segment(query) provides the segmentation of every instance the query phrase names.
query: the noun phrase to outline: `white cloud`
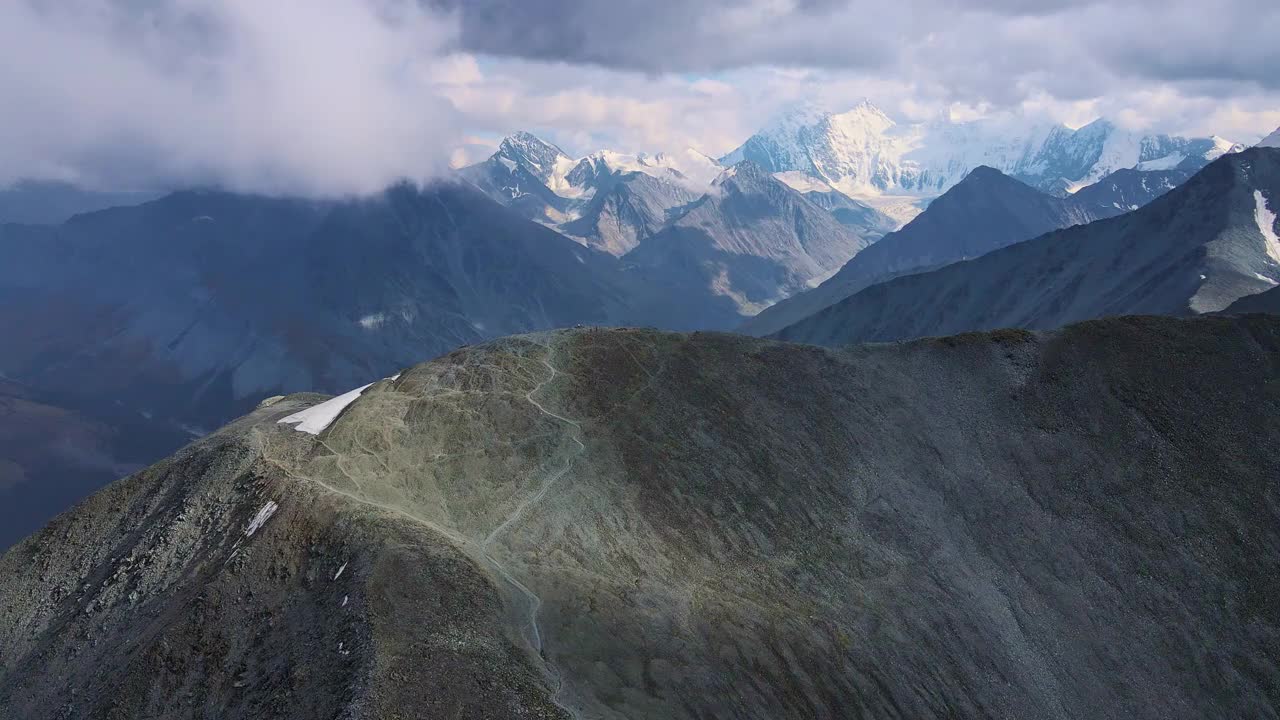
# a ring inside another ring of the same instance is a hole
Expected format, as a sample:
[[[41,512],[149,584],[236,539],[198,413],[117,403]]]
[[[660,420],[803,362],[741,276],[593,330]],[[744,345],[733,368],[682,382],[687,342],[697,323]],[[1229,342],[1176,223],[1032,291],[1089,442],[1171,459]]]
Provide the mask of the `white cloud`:
[[[400,177],[423,178],[443,169],[460,120],[434,87],[434,76],[459,73],[456,61],[438,59],[455,32],[449,20],[423,12],[413,0],[272,0],[177,0],[144,6],[103,0],[70,0],[38,4],[17,0],[0,5],[0,94],[7,102],[0,124],[0,184],[20,176],[63,178],[89,184],[217,183],[244,190],[329,194],[373,191]]]

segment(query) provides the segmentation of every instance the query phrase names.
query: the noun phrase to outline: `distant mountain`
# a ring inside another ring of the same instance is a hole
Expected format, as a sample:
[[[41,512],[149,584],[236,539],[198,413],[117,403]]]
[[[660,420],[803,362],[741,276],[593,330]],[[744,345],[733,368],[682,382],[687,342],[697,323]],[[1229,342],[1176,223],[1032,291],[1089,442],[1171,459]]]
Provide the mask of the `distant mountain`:
[[[135,205],[158,198],[162,193],[148,192],[114,192],[85,190],[67,183],[24,181],[0,190],[0,223],[47,224],[57,224],[65,221],[77,214],[95,211],[117,206]]]
[[[839,272],[815,288],[780,301],[744,323],[741,330],[752,335],[771,335],[869,286],[903,274],[917,272],[972,258],[1053,230],[1120,214],[1119,208],[1078,203],[1079,197],[1061,198],[1047,195],[994,169],[981,165],[936,200],[910,223],[854,256]]]
[[[819,283],[879,237],[840,223],[832,213],[815,204],[751,161],[745,161],[725,171],[711,191],[660,232],[642,242],[623,258],[627,265],[655,283],[710,287],[717,293],[733,300],[742,314],[750,315],[786,296]]]
[[[528,218],[557,229],[587,245],[618,255],[627,252],[639,239],[650,235],[665,222],[668,210],[683,205],[705,192],[722,169],[714,160],[691,149],[680,153],[628,154],[603,150],[578,159],[571,159],[560,148],[523,131],[504,139],[495,154],[485,161],[459,170],[458,175],[493,199]]]
[[[748,162],[742,176],[734,178],[740,167],[724,169],[715,161],[692,150],[680,154],[632,155],[604,150],[574,161],[553,145],[522,132],[505,141],[491,159],[460,171],[461,176],[495,199],[585,245],[625,259],[625,267],[644,275],[649,283],[671,287],[674,293],[692,283],[702,287],[714,286],[724,298],[732,298],[741,313],[750,314],[829,275],[857,250],[897,226],[887,215],[819,183],[802,194]],[[511,194],[512,175],[520,175],[521,194]],[[726,192],[734,198],[723,202]]]
[[[1121,129],[1102,119],[1076,130],[1061,125],[1028,123],[1020,119],[1002,118],[964,122],[943,119],[914,124],[898,124],[868,100],[848,111],[836,114],[808,107],[788,112],[720,160],[726,166],[748,158],[773,173],[799,173],[825,182],[856,199],[886,195],[937,196],[960,181],[970,170],[981,165],[990,166],[1046,192],[1065,195],[1121,169],[1164,170],[1180,169],[1194,171],[1224,153],[1238,151],[1242,147],[1219,138],[1189,138],[1141,134]]]
[[[596,186],[592,197],[581,210],[577,219],[561,224],[558,229],[568,236],[581,239],[588,246],[619,256],[627,253],[643,240],[653,235],[665,226],[671,217],[701,195],[685,184],[672,179],[662,179],[637,170],[618,175],[604,168],[592,183]]]
[[[1052,328],[1083,319],[1122,314],[1196,314],[1223,310],[1243,297],[1266,291],[1280,283],[1280,250],[1275,211],[1280,205],[1280,149],[1255,148],[1220,158],[1182,185],[1138,210],[1122,216],[1061,230],[963,262],[871,286],[777,333],[783,339],[831,345],[938,335],[1000,327]]]
[[[1280,128],[1277,129],[1258,143],[1257,147],[1280,148]]]
[[[499,203],[511,208],[524,217],[541,223],[553,225],[567,220],[574,200],[584,192],[584,186],[575,187],[567,182],[567,174],[574,169],[575,163],[557,147],[524,131],[502,140],[497,152],[485,161],[459,170],[459,176]],[[552,183],[566,195],[561,195],[551,189]]]
[[[867,236],[882,236],[898,228],[898,223],[877,209],[853,199],[836,190],[832,189],[827,191],[813,190],[802,192],[803,197],[815,204],[831,212],[841,224],[853,228]]]
[[[1198,170],[1186,169],[1154,170],[1141,170],[1125,168],[1108,175],[1092,185],[1082,188],[1071,196],[1076,205],[1102,217],[1137,209],[1188,180]]]

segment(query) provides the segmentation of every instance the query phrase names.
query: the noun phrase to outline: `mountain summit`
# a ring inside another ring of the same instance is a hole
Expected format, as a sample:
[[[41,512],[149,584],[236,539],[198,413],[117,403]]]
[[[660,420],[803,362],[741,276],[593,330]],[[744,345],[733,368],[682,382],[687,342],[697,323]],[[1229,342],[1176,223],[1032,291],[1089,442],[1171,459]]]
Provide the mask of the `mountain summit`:
[[[495,157],[512,162],[523,167],[533,175],[545,183],[550,181],[557,173],[564,174],[562,168],[567,164],[572,164],[571,160],[559,147],[547,142],[528,132],[520,131],[502,140]]]

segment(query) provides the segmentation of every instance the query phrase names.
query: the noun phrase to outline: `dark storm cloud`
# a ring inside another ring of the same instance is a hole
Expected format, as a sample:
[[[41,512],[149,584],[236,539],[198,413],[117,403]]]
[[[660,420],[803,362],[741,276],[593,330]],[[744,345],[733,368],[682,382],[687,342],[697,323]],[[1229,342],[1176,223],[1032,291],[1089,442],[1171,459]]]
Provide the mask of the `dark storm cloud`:
[[[621,0],[438,0],[437,5],[456,12],[461,22],[460,44],[471,51],[522,58],[592,64],[649,72],[713,71],[756,65],[804,66],[917,74],[928,73],[971,89],[983,84],[972,70],[978,68],[990,95],[1002,95],[1019,77],[1038,72],[1061,75],[1063,85],[1131,78],[1175,82],[1211,79],[1250,82],[1265,88],[1280,88],[1280,4],[1269,0],[1159,0],[911,0],[847,2],[836,0]]]

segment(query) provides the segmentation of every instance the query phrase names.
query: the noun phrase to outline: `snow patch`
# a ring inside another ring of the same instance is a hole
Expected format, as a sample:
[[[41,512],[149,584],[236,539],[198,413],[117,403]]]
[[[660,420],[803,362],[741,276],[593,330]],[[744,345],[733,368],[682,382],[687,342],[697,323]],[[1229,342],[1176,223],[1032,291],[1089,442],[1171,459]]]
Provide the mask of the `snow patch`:
[[[775,178],[792,188],[800,192],[833,192],[834,188],[829,184],[806,173],[798,171],[786,171],[773,174]]]
[[[358,320],[358,324],[365,330],[374,330],[379,328],[387,321],[387,316],[380,312],[367,315],[362,317]]]
[[[1275,263],[1280,264],[1280,239],[1275,231],[1276,213],[1269,208],[1267,201],[1260,190],[1254,190],[1255,206],[1255,219],[1258,228],[1263,237],[1267,254]]]
[[[347,566],[347,563],[343,563],[339,568],[335,574],[333,579],[335,580],[339,579],[344,572]]]
[[[1142,171],[1152,171],[1169,170],[1175,168],[1187,158],[1183,153],[1174,152],[1163,157],[1138,163],[1136,169]]]
[[[277,512],[279,505],[274,501],[268,501],[257,513],[251,520],[245,530],[245,537],[251,537]]]
[[[1254,273],[1256,278],[1265,282],[1272,285],[1276,285],[1280,283],[1273,279],[1263,275],[1259,273]]]
[[[330,425],[343,410],[360,396],[362,392],[374,383],[370,383],[311,407],[290,415],[278,421],[279,423],[296,425],[295,429],[301,432],[317,435]]]

